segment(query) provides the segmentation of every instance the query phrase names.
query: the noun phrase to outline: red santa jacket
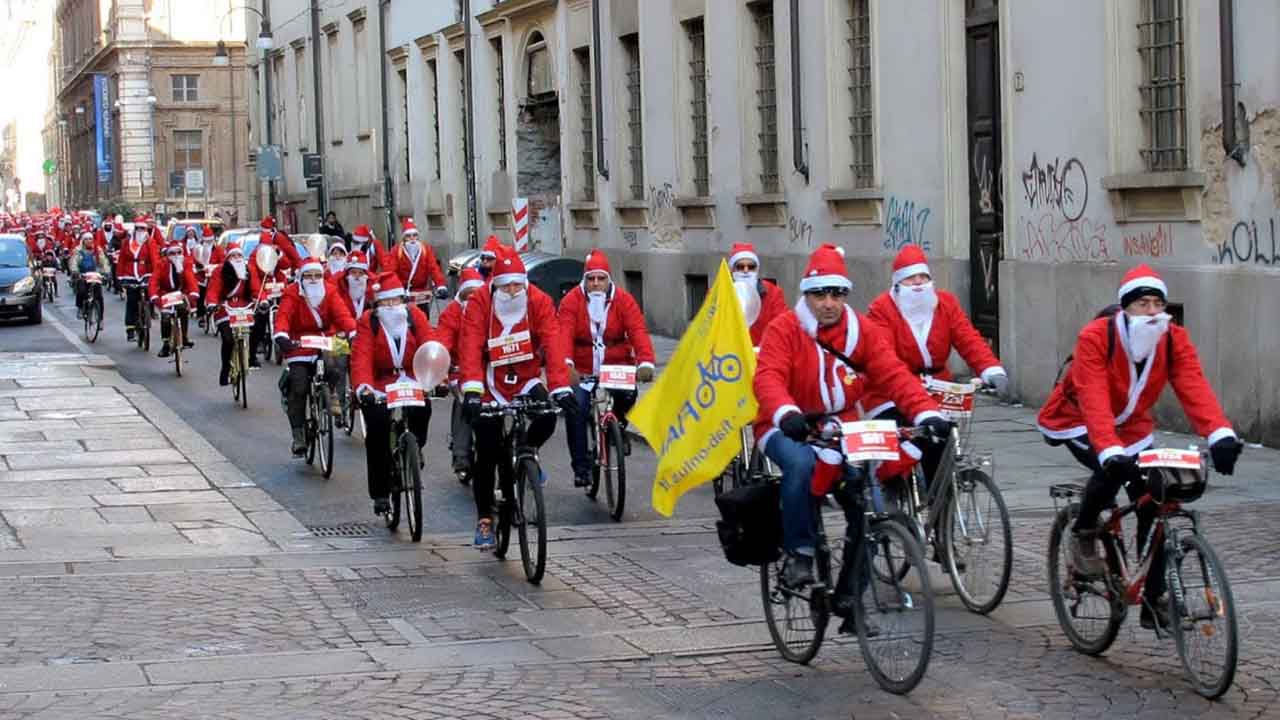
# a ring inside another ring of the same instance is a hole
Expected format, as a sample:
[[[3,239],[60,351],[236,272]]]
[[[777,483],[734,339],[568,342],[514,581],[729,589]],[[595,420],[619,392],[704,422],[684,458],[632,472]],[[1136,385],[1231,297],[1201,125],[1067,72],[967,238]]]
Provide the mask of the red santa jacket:
[[[403,351],[398,364],[393,353],[393,343],[384,326],[380,323],[375,337],[372,325],[373,310],[366,311],[360,318],[353,345],[350,365],[351,383],[359,393],[369,390],[384,394],[387,384],[397,382],[402,375],[415,379],[411,361],[419,346],[435,338],[429,320],[417,307],[408,306],[409,326],[405,334]]]
[[[272,246],[276,247],[281,256],[276,267],[276,272],[300,268],[302,261],[296,247],[287,234],[278,231],[260,233],[259,243],[255,246],[248,259],[251,266],[256,266],[256,256],[258,249],[264,246]]]
[[[652,367],[656,357],[645,323],[643,313],[631,294],[612,283],[606,297],[606,314],[601,336],[604,345],[601,364],[627,364]],[[557,314],[562,346],[570,350],[569,361],[581,374],[598,374],[599,369],[595,364],[593,351],[595,338],[588,312],[588,300],[581,283],[562,298]]]
[[[997,358],[985,340],[973,325],[953,294],[944,290],[937,290],[937,305],[934,311],[926,342],[922,347],[888,290],[881,294],[868,307],[867,316],[883,328],[899,358],[916,374],[928,374],[941,380],[952,380],[952,375],[946,366],[953,347],[973,370],[985,379],[993,373],[1003,371]]]
[[[248,261],[248,268],[251,291],[256,301],[268,301],[270,296],[265,287],[265,283],[277,283],[287,288],[289,284],[289,280],[282,267],[278,264],[270,276],[265,275],[253,261]]]
[[[226,253],[223,247],[215,243],[212,247],[207,262],[202,264],[197,261],[196,265],[197,273],[197,278],[200,282],[205,283],[214,275],[221,264],[225,261]]]
[[[318,307],[312,307],[302,292],[300,284],[292,285],[285,290],[281,298],[275,321],[275,332],[273,338],[287,337],[297,342],[305,335],[334,335],[341,332],[349,334],[356,331],[356,322],[341,299],[338,289],[330,283],[325,283],[325,295]],[[285,354],[285,363],[314,361],[319,355],[318,351],[308,348],[298,347]]]
[[[109,242],[108,237],[101,228],[94,231],[93,246],[96,252],[107,252],[109,248]]]
[[[458,360],[464,392],[484,392],[486,401],[495,400],[504,404],[515,396],[525,394],[541,383],[544,367],[550,391],[555,392],[569,387],[567,352],[561,342],[554,303],[546,293],[531,285],[527,288],[528,298],[526,316],[509,328],[504,328],[492,308],[491,288],[481,287],[470,296],[464,311],[458,346]],[[533,358],[495,367],[491,363],[490,340],[528,331]]]
[[[349,252],[354,252],[358,251],[364,254],[367,259],[369,266],[368,271],[371,276],[376,276],[380,271],[380,262],[384,249],[378,241],[373,239],[366,243],[357,242],[353,239],[348,248]]]
[[[394,269],[407,292],[423,292],[435,287],[442,287],[446,285],[445,279],[432,248],[425,243],[419,243],[421,248],[416,263],[404,249],[403,244],[397,247],[388,261],[391,266],[384,269],[389,270]]]
[[[214,270],[209,279],[205,300],[207,308],[216,308],[213,316],[216,325],[220,325],[227,320],[227,313],[224,306],[246,307],[253,304],[254,296],[251,285],[251,275],[247,267],[245,279],[238,278],[233,267],[228,263],[224,263]]]
[[[466,304],[454,299],[439,315],[436,330],[436,339],[450,352],[451,364],[449,379],[451,383],[459,381],[460,375],[458,363],[458,350],[461,328]]]
[[[1158,341],[1153,355],[1139,370],[1129,357],[1127,328],[1122,310],[1113,316],[1094,320],[1084,327],[1078,336],[1070,366],[1063,379],[1053,390],[1037,418],[1039,430],[1049,439],[1064,440],[1086,436],[1102,462],[1119,453],[1134,454],[1152,445],[1154,422],[1150,412],[1167,383],[1171,383],[1194,429],[1212,442],[1235,434],[1203,372],[1196,349],[1185,329],[1174,324],[1168,328],[1169,337]]]
[[[836,414],[845,420],[855,420],[863,414],[862,397],[873,388],[900,404],[915,425],[929,417],[940,416],[937,405],[924,390],[920,382],[892,352],[879,326],[846,306],[844,316],[833,326],[821,328],[803,300],[795,308],[770,324],[761,343],[754,384],[759,409],[754,428],[758,444],[763,446],[778,429],[782,418],[792,412]],[[857,369],[850,368],[817,344],[820,339],[853,361]]]
[[[178,291],[184,292],[188,297],[189,306],[194,307],[198,300],[199,288],[194,275],[194,262],[190,257],[183,255],[182,271],[178,271],[168,259],[163,259],[163,266],[157,266],[155,271],[151,273],[148,297],[154,303],[163,295]]]
[[[749,330],[753,346],[758,347],[762,341],[766,330],[769,324],[778,317],[785,314],[789,309],[782,291],[775,283],[761,278],[758,282],[758,290],[761,300],[761,307],[758,317]]]
[[[135,238],[130,234],[122,243],[120,251],[117,257],[116,268],[116,276],[123,280],[134,280],[143,281],[152,273],[152,258],[151,243],[149,239],[135,246]]]

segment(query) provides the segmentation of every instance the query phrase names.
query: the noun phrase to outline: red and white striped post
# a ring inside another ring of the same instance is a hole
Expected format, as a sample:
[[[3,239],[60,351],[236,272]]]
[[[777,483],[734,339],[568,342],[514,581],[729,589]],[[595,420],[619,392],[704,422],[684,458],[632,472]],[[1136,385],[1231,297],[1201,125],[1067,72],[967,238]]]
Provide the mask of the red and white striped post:
[[[514,238],[514,246],[517,251],[522,252],[526,251],[529,245],[528,226],[529,220],[528,215],[529,203],[527,198],[513,198],[512,207]]]

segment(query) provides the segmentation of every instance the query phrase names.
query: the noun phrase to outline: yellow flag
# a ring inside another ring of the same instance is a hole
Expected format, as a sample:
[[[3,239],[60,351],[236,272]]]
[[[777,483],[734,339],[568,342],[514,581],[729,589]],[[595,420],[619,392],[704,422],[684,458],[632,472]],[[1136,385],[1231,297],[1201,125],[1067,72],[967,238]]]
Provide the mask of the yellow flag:
[[[754,419],[758,408],[751,385],[756,363],[748,328],[726,263],[722,261],[714,284],[704,304],[684,334],[663,373],[628,415],[629,421],[657,451],[658,461],[652,492],[652,505],[656,511],[670,518],[680,495],[716,477],[742,448],[740,428]]]

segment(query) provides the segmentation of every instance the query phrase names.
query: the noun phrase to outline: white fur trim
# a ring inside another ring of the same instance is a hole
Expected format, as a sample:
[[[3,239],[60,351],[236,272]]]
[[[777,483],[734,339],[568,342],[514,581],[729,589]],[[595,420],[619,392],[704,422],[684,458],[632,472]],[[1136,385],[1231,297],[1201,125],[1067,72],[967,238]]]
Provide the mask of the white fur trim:
[[[930,410],[928,411],[924,411],[918,414],[913,420],[913,425],[919,426],[926,420],[932,418],[943,418],[940,412]]]
[[[404,297],[406,294],[402,287],[398,289],[390,289],[377,292],[374,296],[375,300],[384,300],[399,297]]]
[[[656,369],[654,363],[650,362],[642,362],[636,367],[641,368],[645,368]]]
[[[1120,455],[1126,454],[1125,449],[1121,446],[1111,446],[1098,453],[1099,464],[1104,464],[1111,458]]]
[[[551,398],[556,398],[564,396],[572,392],[572,389],[568,387],[560,387],[555,389],[550,390],[549,394]]]
[[[1053,430],[1037,423],[1037,429],[1045,436],[1051,439],[1060,440],[1067,440],[1080,437],[1087,434],[1087,428],[1083,425],[1061,430]]]
[[[566,358],[566,365],[572,368],[576,367],[576,366],[573,360],[569,358]]]
[[[289,333],[281,331],[276,333],[272,336],[273,340],[277,338],[289,338]]]
[[[324,268],[322,264],[318,261],[313,259],[303,263],[299,270],[299,274],[311,271],[319,271],[323,272]]]
[[[411,228],[406,230],[402,231],[402,237],[406,237],[420,235],[419,230],[415,228]]]
[[[781,431],[775,427],[765,431],[756,443],[755,446],[762,449],[765,448],[772,437]]]
[[[866,412],[862,413],[862,417],[872,419],[876,417],[881,413],[891,408],[896,407],[896,403],[893,401],[887,401],[873,408]]]
[[[772,424],[775,426],[779,426],[783,417],[793,412],[802,412],[798,406],[791,404],[787,404],[778,408],[773,415],[772,420]]]
[[[347,270],[354,269],[360,269],[368,272],[369,268],[368,262],[349,262],[346,267]]]
[[[916,263],[918,264],[909,265],[897,270],[892,273],[892,284],[896,285],[905,279],[918,274],[926,274],[932,277],[931,272],[928,265],[924,263]]]
[[[353,241],[363,244],[370,242],[371,238],[369,236],[357,235],[353,235]]]
[[[1220,440],[1228,437],[1237,438],[1236,434],[1232,428],[1224,426],[1214,431],[1207,437],[1207,441],[1211,446]]]
[[[1167,287],[1162,279],[1152,276],[1140,276],[1122,284],[1118,290],[1117,296],[1118,302],[1122,302],[1123,296],[1132,290],[1141,287],[1150,287],[1158,289],[1167,299],[1168,295]]]
[[[1007,376],[1007,373],[1002,366],[993,366],[983,371],[980,376],[984,383],[990,384],[992,377],[999,376]]]
[[[852,290],[852,283],[849,278],[843,275],[817,275],[804,277],[800,283],[800,290],[802,293],[811,290],[828,287],[840,287]]]
[[[371,385],[367,384],[360,384],[356,389],[356,394],[360,395],[366,392],[377,393],[377,392]]]
[[[496,287],[516,282],[527,285],[528,282],[526,273],[506,273],[494,276],[492,283]]]
[[[755,262],[759,267],[760,261],[758,256],[755,252],[743,250],[730,256],[729,261],[729,266],[731,270],[739,260],[749,259]]]
[[[297,356],[285,359],[285,364],[290,364],[300,362],[306,362],[311,363],[318,359],[319,355],[318,353],[313,355]]]
[[[900,450],[913,459],[918,461],[923,458],[923,453],[921,449],[913,443],[909,441],[904,441],[900,446]]]
[[[462,392],[464,393],[472,392],[483,393],[484,389],[484,384],[480,381],[467,381],[462,384]]]

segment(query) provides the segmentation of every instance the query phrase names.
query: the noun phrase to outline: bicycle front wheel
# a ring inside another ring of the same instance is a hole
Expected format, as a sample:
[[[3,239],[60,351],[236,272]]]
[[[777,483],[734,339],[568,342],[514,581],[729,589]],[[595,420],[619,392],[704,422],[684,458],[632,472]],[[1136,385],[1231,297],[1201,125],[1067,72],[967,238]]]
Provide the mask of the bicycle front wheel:
[[[894,694],[905,694],[915,688],[923,677],[930,662],[934,638],[934,600],[920,545],[914,536],[895,520],[881,520],[873,524],[855,556],[853,570],[859,589],[854,607],[856,630],[862,656],[873,677],[882,688]],[[899,579],[889,568],[905,567],[908,573]]]
[[[1108,599],[1111,594],[1104,578],[1089,578],[1076,572],[1071,562],[1070,540],[1071,526],[1079,510],[1079,503],[1073,503],[1059,511],[1052,528],[1048,549],[1047,565],[1049,590],[1059,624],[1070,643],[1078,652],[1096,656],[1106,651],[1115,640],[1124,616],[1124,609]]]
[[[624,512],[626,493],[626,475],[624,447],[621,426],[615,419],[607,424],[605,433],[606,449],[604,453],[605,463],[603,470],[607,503],[611,518],[616,522],[621,520]]]
[[[249,368],[249,357],[247,341],[241,339],[238,343],[238,351],[240,359],[239,385],[240,391],[240,401],[243,409],[247,409],[247,379]]]
[[[422,507],[422,490],[419,459],[419,450],[416,439],[412,434],[406,432],[401,438],[401,484],[404,501],[404,511],[412,541],[418,543],[421,539],[423,530]]]
[[[95,343],[100,331],[100,310],[96,301],[89,299],[85,311],[85,334],[86,340],[90,343]]]
[[[318,423],[322,410],[318,391],[313,387],[307,395],[306,404],[306,417],[304,421],[306,444],[306,451],[305,460],[308,465],[313,465],[316,456],[319,443],[318,430]]]
[[[1199,694],[1209,699],[1218,698],[1231,687],[1237,664],[1238,640],[1234,601],[1228,580],[1215,552],[1204,538],[1194,533],[1180,536],[1175,553],[1166,553],[1166,573],[1169,595],[1171,623],[1181,661]]]
[[[334,438],[333,417],[328,408],[328,403],[320,392],[321,397],[317,401],[316,413],[317,429],[317,438],[316,442],[322,476],[326,479],[330,478],[332,474],[334,461]]]
[[[944,546],[946,569],[961,600],[970,611],[986,615],[999,605],[1008,589],[1012,564],[1012,530],[1007,508],[999,489],[985,472],[974,468],[957,473],[946,507],[940,538]]]
[[[785,555],[780,555],[776,560],[760,565],[760,586],[765,619],[776,649],[783,658],[793,663],[806,664],[816,656],[823,642],[829,619],[829,608],[824,596],[825,589],[810,586],[796,591],[786,587],[780,581]]]
[[[175,367],[176,376],[181,378],[182,374],[181,352],[184,339],[181,332],[181,324],[176,315],[170,320],[170,341],[172,348],[172,354]]]
[[[537,462],[531,456],[520,460],[517,467],[515,488],[520,517],[517,527],[523,566],[528,581],[533,584],[540,583],[545,572],[546,554],[546,523],[544,497],[541,482],[541,470]]]

